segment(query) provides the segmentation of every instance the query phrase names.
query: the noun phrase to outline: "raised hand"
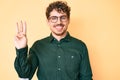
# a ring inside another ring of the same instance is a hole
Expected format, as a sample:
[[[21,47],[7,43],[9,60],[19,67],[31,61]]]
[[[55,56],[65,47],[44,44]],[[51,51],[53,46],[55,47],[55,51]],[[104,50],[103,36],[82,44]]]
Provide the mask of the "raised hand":
[[[25,48],[27,45],[27,39],[26,32],[26,28],[27,26],[25,21],[23,24],[22,20],[19,25],[17,21],[17,31],[16,29],[17,33],[15,37],[15,47],[18,49]]]

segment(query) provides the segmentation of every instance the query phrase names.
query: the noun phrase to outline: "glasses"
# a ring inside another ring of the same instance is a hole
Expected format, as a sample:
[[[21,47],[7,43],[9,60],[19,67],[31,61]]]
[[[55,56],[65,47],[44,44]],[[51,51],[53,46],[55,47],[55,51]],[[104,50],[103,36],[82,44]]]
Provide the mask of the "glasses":
[[[61,22],[66,22],[68,19],[68,17],[64,15],[65,16],[56,17],[58,16],[53,16],[49,17],[49,21],[53,22],[51,23],[56,23],[58,21],[58,17],[59,18]]]

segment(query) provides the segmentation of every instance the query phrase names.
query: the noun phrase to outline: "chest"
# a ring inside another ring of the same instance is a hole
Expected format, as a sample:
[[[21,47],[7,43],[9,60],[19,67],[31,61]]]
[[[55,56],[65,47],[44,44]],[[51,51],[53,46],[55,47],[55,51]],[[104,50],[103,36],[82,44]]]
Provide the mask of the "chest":
[[[81,61],[81,57],[80,53],[82,52],[78,51],[80,50],[76,48],[71,46],[67,47],[69,46],[64,46],[57,44],[59,45],[51,45],[46,47],[42,47],[44,48],[38,52],[40,53],[37,53],[37,54],[39,61],[40,66],[44,66],[45,68],[45,66],[48,67],[48,65],[50,69],[58,67],[62,67],[60,68],[70,70],[78,69]]]

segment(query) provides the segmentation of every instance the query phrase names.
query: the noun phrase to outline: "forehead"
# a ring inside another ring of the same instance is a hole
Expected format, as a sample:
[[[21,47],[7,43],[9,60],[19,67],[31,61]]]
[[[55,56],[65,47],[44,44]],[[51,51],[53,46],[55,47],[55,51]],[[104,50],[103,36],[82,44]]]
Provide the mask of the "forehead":
[[[60,16],[65,15],[67,14],[61,11],[62,12],[58,12],[58,11],[54,9],[54,11],[53,9],[50,13],[50,16]]]

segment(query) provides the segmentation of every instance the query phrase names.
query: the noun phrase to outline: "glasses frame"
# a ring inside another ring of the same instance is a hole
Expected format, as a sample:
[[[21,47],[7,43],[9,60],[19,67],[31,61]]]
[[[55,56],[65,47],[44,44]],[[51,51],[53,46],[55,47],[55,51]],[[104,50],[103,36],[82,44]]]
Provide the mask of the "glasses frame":
[[[58,19],[62,22],[66,22],[68,19],[69,18],[65,15],[60,16],[59,17],[57,16],[50,16],[48,19],[50,22],[55,23],[59,20]]]

